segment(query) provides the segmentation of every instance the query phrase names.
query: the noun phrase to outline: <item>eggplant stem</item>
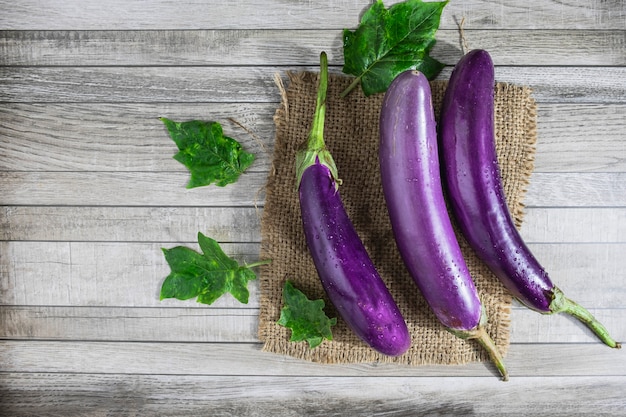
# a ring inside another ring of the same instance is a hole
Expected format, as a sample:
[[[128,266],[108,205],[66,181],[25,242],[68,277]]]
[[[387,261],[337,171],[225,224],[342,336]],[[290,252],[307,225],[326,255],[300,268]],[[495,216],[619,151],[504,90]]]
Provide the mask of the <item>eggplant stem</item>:
[[[552,301],[550,304],[550,313],[565,313],[571,315],[583,323],[605,344],[612,348],[621,349],[621,343],[615,341],[609,334],[608,330],[586,309],[574,301],[566,297],[562,291],[556,287],[552,291]]]
[[[320,53],[320,63],[319,84],[317,92],[317,96],[316,107],[310,133],[308,138],[307,149],[311,151],[317,150],[321,150],[325,148],[325,144],[323,136],[324,132],[324,128],[326,107],[326,100],[328,81],[328,67],[327,56],[325,52]]]
[[[473,330],[460,330],[448,328],[446,329],[459,338],[466,340],[476,340],[487,353],[501,375],[503,381],[508,381],[509,379],[508,374],[503,357],[495,343],[486,331],[484,325],[480,324]]]
[[[320,57],[320,64],[319,83],[317,91],[317,96],[316,107],[310,132],[305,147],[298,152],[296,156],[296,167],[297,185],[299,186],[304,171],[310,166],[316,164],[322,164],[328,167],[335,182],[335,188],[342,182],[338,177],[337,168],[331,154],[326,148],[324,137],[324,128],[326,108],[326,100],[328,81],[328,67],[327,56],[325,52],[321,52]]]
[[[475,335],[470,336],[469,339],[474,339],[486,350],[490,357],[492,361],[500,373],[503,381],[509,381],[508,372],[505,366],[503,357],[500,352],[498,348],[493,340],[486,331],[484,327],[480,326],[475,332]]]

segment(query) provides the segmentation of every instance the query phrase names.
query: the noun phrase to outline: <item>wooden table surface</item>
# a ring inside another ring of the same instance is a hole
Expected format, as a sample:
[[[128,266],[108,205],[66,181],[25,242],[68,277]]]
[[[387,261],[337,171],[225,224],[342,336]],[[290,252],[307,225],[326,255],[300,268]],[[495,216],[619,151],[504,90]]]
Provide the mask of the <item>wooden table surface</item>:
[[[145,0],[0,0],[0,414],[10,416],[243,416],[626,415],[626,352],[601,345],[583,326],[566,316],[543,316],[513,304],[510,348],[506,358],[512,379],[505,384],[486,363],[459,366],[321,365],[263,352],[257,334],[259,295],[257,282],[251,282],[251,301],[245,306],[227,296],[209,307],[191,301],[158,300],[159,287],[169,270],[160,249],[181,244],[195,248],[198,230],[218,240],[228,253],[240,261],[258,261],[264,183],[269,169],[274,137],[273,116],[281,98],[272,76],[291,70],[317,69],[320,50],[328,51],[332,72],[339,73],[343,62],[341,29],[354,28],[369,1],[263,0]],[[446,79],[461,53],[457,23],[465,16],[464,29],[468,47],[489,49],[495,62],[497,80],[531,86],[538,104],[538,138],[535,168],[527,195],[523,237],[565,293],[590,309],[619,341],[626,339],[626,5],[622,0],[452,0],[445,8],[433,55],[448,65],[439,78]],[[181,120],[197,119],[221,121],[227,134],[238,139],[258,159],[238,183],[225,187],[184,188],[189,174],[172,156],[176,150],[158,116]]]

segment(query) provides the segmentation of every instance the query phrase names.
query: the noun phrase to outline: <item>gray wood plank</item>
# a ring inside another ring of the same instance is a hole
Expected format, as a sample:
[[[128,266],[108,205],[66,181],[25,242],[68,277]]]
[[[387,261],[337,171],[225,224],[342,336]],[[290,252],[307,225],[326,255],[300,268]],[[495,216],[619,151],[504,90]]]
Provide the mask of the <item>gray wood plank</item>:
[[[547,244],[529,244],[530,249],[549,274],[553,283],[561,289],[569,297],[587,308],[619,306],[618,294],[621,290],[623,272],[620,271],[624,249],[621,244]]]
[[[583,243],[612,243],[626,242],[626,208],[527,208],[520,232],[527,243],[553,243],[560,242]]]
[[[386,417],[391,416],[490,416],[499,415],[516,416],[539,415],[548,417],[565,416],[621,416],[626,405],[621,388],[626,382],[623,376],[598,378],[580,377],[557,377],[551,378],[519,377],[506,383],[484,377],[444,377],[435,379],[396,377],[372,378],[365,376],[338,378],[310,377],[255,377],[239,376],[225,377],[203,376],[64,374],[39,373],[35,374],[5,373],[0,376],[0,406],[10,416],[82,416],[93,417],[105,415],[178,416],[189,417],[206,415],[208,409],[214,417],[249,416],[313,416],[334,417],[345,416],[348,409],[350,416]]]
[[[164,307],[18,306],[0,306],[0,339],[33,341],[42,340],[104,342],[127,341],[137,342],[242,343],[261,343],[257,337],[258,317],[258,308],[243,306],[228,308],[205,307],[201,308],[184,307],[191,303],[178,302],[179,307]],[[584,325],[565,315],[541,315],[514,302],[511,314],[510,340],[513,345],[535,343],[550,344],[580,343],[585,344],[601,343]],[[612,337],[620,342],[626,340],[626,308],[596,308],[589,310],[609,331]],[[215,352],[216,358],[222,356]]]
[[[0,271],[3,276],[0,305],[43,306],[89,306],[207,308],[193,301],[165,300],[159,302],[159,292],[161,284],[170,271],[160,248],[171,248],[178,244],[94,242],[0,242]],[[588,308],[621,308],[626,294],[626,276],[622,273],[626,269],[625,244],[531,244],[530,248],[549,273],[555,283],[571,298]],[[250,263],[258,260],[260,244],[248,243],[227,243],[223,245],[224,251],[241,263]],[[243,307],[233,297],[227,295],[214,303],[213,307],[228,308]],[[248,284],[251,293],[248,308],[258,308],[258,281],[253,281]],[[197,250],[197,243],[189,243],[184,245]],[[46,285],[42,285],[42,277],[47,277]]]
[[[602,172],[626,172],[626,133],[622,127],[626,116],[626,107],[621,105],[601,104],[588,104],[584,105],[568,104],[557,104],[539,103],[537,114],[537,133],[538,139],[535,160],[535,170],[541,172],[589,172],[593,171]]]
[[[27,104],[0,104],[0,170],[35,171],[176,171],[184,167],[172,157],[178,151],[159,117],[166,117],[176,121],[199,120],[220,122],[225,134],[239,141],[246,150],[256,155],[255,168],[269,169],[274,133],[273,117],[277,104],[257,104],[235,103],[178,105],[167,103],[154,105],[150,104]]]
[[[331,3],[303,1],[257,0],[233,2],[228,0],[215,0],[209,5],[201,0],[187,1],[184,8],[177,3],[164,0],[154,0],[137,3],[120,0],[110,0],[105,3],[94,0],[49,0],[44,8],[35,0],[23,0],[18,3],[2,0],[0,7],[4,12],[0,18],[0,27],[15,30],[65,30],[69,28],[76,30],[183,29],[282,29],[325,28],[339,29],[356,27],[360,15],[369,3],[364,1],[342,0]],[[626,10],[623,2],[619,0],[596,1],[590,4],[570,0],[565,2],[533,0],[525,1],[467,0],[459,4],[452,3],[447,6],[442,17],[441,28],[456,29],[458,20],[465,15],[467,28],[508,29],[564,29],[587,28],[623,29]],[[399,0],[387,0],[384,5],[390,6]]]
[[[138,242],[194,242],[198,230],[221,242],[261,242],[260,223],[263,208],[243,207],[91,207],[55,206],[0,206],[0,240],[25,241],[85,241]],[[526,208],[521,233],[527,243],[626,243],[626,208],[532,208]]]
[[[558,206],[577,207],[592,207],[623,206],[626,198],[626,176],[620,173],[547,173],[535,172],[531,176],[525,201],[527,207],[554,207]]]
[[[275,132],[273,119],[278,103],[209,103],[187,104],[170,103],[154,104],[51,103],[47,104],[0,103],[0,171],[177,171],[183,166],[171,158],[177,149],[156,117],[163,116],[179,121],[196,119],[218,121],[223,126],[225,134],[240,141],[245,149],[255,154],[257,158],[254,167],[265,170],[269,168]],[[538,107],[537,126],[538,141],[534,169],[539,172],[626,172],[626,132],[621,127],[626,117],[626,104],[562,104],[540,103]]]
[[[0,101],[21,102],[240,102],[276,102],[280,99],[272,75],[281,69],[277,67],[71,67],[0,67]]]
[[[0,271],[3,279],[0,294],[0,304],[66,306],[76,305],[91,306],[133,306],[203,308],[207,307],[190,300],[186,302],[170,299],[158,301],[161,284],[170,271],[161,249],[174,247],[178,244],[161,244],[157,243],[127,244],[100,242],[0,242]],[[240,243],[236,244],[221,244],[224,251],[242,264],[258,261],[259,244]],[[228,294],[211,305],[217,308],[242,307],[241,303]],[[249,307],[258,307],[258,281],[253,281],[249,284],[250,296]],[[46,285],[42,285],[42,277],[47,277]],[[199,250],[197,244],[187,246]]]
[[[2,205],[63,205],[86,206],[202,206],[206,207],[225,206],[241,206],[254,207],[263,205],[267,172],[257,171],[254,164],[234,183],[222,188],[214,185],[185,189],[189,175],[181,164],[181,170],[173,172],[47,172],[43,171],[29,172],[0,172],[0,193]],[[626,172],[608,173],[548,173],[534,172],[525,199],[525,204],[530,207],[626,207]]]
[[[88,207],[56,206],[52,207],[34,206],[0,206],[0,240],[67,241],[168,242],[172,243],[196,241],[198,231],[221,242],[252,242],[257,243],[261,241],[260,227],[262,208],[246,207],[172,207],[168,208],[156,207],[147,208],[137,207]],[[39,225],[45,224],[46,228]]]
[[[125,341],[178,342],[259,343],[257,333],[259,308],[247,308],[243,305],[236,308],[218,308],[206,306],[203,308],[165,307],[145,308],[119,307],[60,307],[38,306],[33,307],[19,306],[0,306],[0,339],[56,340],[65,341]]]
[[[148,31],[111,30],[97,31],[0,31],[0,66],[108,66],[129,65],[146,66],[267,65],[268,61],[276,65],[318,65],[320,51],[326,50],[331,65],[343,65],[343,48],[340,30],[323,30],[296,29],[292,30],[170,30]],[[626,36],[623,30],[594,30],[464,30],[465,39],[471,48],[481,48],[489,51],[496,65],[557,65],[606,66],[626,64]],[[455,65],[461,54],[458,29],[444,29],[437,32],[437,43],[431,55],[449,65]]]
[[[335,378],[363,376],[374,379],[394,376],[404,378],[416,377],[435,383],[430,377],[457,377],[483,377],[505,386],[496,376],[489,363],[470,363],[458,365],[427,365],[415,366],[384,363],[342,364],[318,364],[262,351],[260,344],[180,343],[96,342],[24,341],[0,341],[0,363],[4,373],[11,372],[41,373],[50,372],[64,373],[190,375],[231,376],[245,376],[250,379],[261,376],[309,377],[325,377],[331,380]],[[516,379],[526,377],[544,378],[568,376],[573,377],[623,377],[626,370],[626,361],[618,359],[623,357],[623,351],[610,348],[599,343],[584,344],[511,344],[505,357],[513,385]]]
[[[39,205],[43,204],[85,206],[94,205],[117,206],[121,205],[128,206],[249,206],[262,205],[264,198],[263,191],[267,175],[265,172],[255,172],[254,163],[236,182],[225,187],[219,187],[215,185],[190,189],[185,188],[190,175],[184,166],[172,172],[0,172],[0,193],[3,205]]]
[[[200,67],[0,67],[0,102],[41,103],[66,102],[106,102],[110,103],[129,102],[276,102],[280,100],[279,93],[273,81],[274,74],[301,70],[316,71],[318,67],[279,67],[270,66],[231,67],[223,66]],[[523,67],[501,66],[496,68],[496,81],[531,86],[538,102],[584,103],[626,103],[626,67]],[[447,66],[439,75],[439,79],[448,79],[452,68]],[[333,67],[332,71],[339,73],[341,68]]]

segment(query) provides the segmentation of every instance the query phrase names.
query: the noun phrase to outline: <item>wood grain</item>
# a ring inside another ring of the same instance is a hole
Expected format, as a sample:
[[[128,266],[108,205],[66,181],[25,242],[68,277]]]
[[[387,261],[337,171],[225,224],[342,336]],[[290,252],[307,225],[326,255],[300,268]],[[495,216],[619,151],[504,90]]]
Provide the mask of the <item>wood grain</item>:
[[[182,166],[171,157],[177,150],[158,118],[162,116],[179,121],[195,119],[217,121],[223,126],[225,134],[238,140],[246,150],[256,155],[254,169],[268,170],[273,149],[274,129],[273,116],[278,105],[274,103],[205,103],[191,104],[171,103],[153,104],[121,103],[104,104],[100,103],[52,103],[48,104],[0,103],[0,171],[178,171]],[[626,133],[620,126],[626,118],[626,104],[562,104],[540,103],[538,107],[538,141],[535,159],[535,172],[626,172]]]
[[[489,364],[475,363],[458,366],[436,365],[416,366],[375,363],[367,364],[317,364],[262,351],[260,344],[175,343],[103,342],[17,341],[0,341],[0,363],[4,373],[13,372],[41,373],[46,372],[71,373],[110,374],[202,375],[209,376],[246,376],[251,379],[262,376],[347,378],[360,377],[395,377],[406,378],[406,383],[429,376],[444,377],[448,375],[458,377],[482,377],[496,384],[501,383],[492,373]],[[585,360],[594,370],[590,375],[602,375],[606,377],[622,377],[626,368],[625,362],[617,360],[622,353],[598,343],[585,344],[524,344],[511,346],[506,357],[513,378],[576,376],[587,366],[576,366]]]
[[[191,29],[297,29],[305,28],[322,29],[339,29],[356,27],[360,14],[367,8],[367,3],[350,0],[341,0],[330,3],[305,1],[257,0],[244,1],[214,0],[210,5],[200,0],[186,1],[183,8],[178,3],[166,0],[151,0],[138,3],[119,0],[112,0],[105,3],[97,0],[49,0],[43,9],[36,0],[23,0],[18,3],[1,0],[0,9],[4,11],[0,20],[0,27],[16,30],[64,30],[71,28],[76,30]],[[490,0],[466,0],[459,4],[447,6],[440,25],[444,29],[456,29],[458,21],[465,15],[467,28],[510,29],[596,29],[600,26],[606,29],[623,29],[626,13],[624,3],[619,0],[595,0],[582,4],[577,0],[555,1],[531,0],[523,2]],[[400,0],[387,0],[386,6],[396,3]]]
[[[40,104],[17,103],[0,103],[0,171],[178,171],[182,166],[171,158],[177,149],[156,117],[163,116],[180,121],[193,119],[217,121],[223,126],[225,134],[238,140],[246,150],[256,155],[255,169],[269,169],[275,131],[272,118],[277,107],[277,103],[218,103],[183,104],[175,103],[152,104],[118,103],[111,104],[93,103],[84,104],[62,103]],[[538,141],[535,159],[535,172],[626,172],[626,133],[620,127],[626,117],[626,104],[561,104],[541,103],[538,108]]]
[[[170,271],[161,251],[163,247],[170,248],[178,245],[174,243],[61,242],[14,242],[0,242],[0,257],[13,260],[2,265],[3,288],[0,294],[0,305],[43,306],[91,306],[172,307],[199,308],[205,307],[192,301],[164,300],[159,302],[159,290],[162,282]],[[626,277],[622,272],[626,267],[626,244],[553,244],[530,244],[530,248],[545,267],[557,285],[571,298],[589,308],[621,308],[626,294]],[[260,245],[251,243],[224,243],[224,251],[241,263],[250,263],[258,260]],[[249,282],[251,297],[247,307],[258,308],[258,281]],[[214,307],[234,308],[242,305],[229,295],[215,302]],[[183,245],[199,250],[196,243],[190,242]],[[47,285],[41,285],[42,276],[47,277]]]
[[[605,416],[621,414],[621,397],[614,387],[626,384],[624,376],[607,377],[599,380],[587,377],[575,378],[568,377],[538,378],[534,376],[516,378],[515,382],[504,384],[499,381],[481,377],[440,377],[441,384],[433,385],[428,378],[385,377],[375,378],[364,376],[337,378],[315,377],[256,377],[242,376],[222,377],[208,376],[61,374],[37,373],[8,373],[1,376],[0,406],[9,414],[17,417],[35,415],[41,416],[78,415],[84,416],[125,415],[160,416],[166,408],[169,416],[205,416],[208,410],[215,417],[271,415],[340,417],[349,409],[352,416],[367,416],[462,415],[483,416],[504,415],[521,416],[529,414],[559,416]],[[563,400],[563,404],[554,404],[555,397]],[[458,392],[468,392],[468,397],[460,396]]]
[[[84,103],[102,102],[109,103],[132,102],[174,102],[188,103],[211,102],[279,102],[280,96],[273,80],[274,74],[290,71],[317,71],[317,67],[301,66],[278,67],[272,65],[262,66],[224,67],[220,66],[184,67],[136,67],[132,66],[98,67],[32,67],[25,71],[20,67],[0,67],[0,101],[27,103],[79,102]],[[537,102],[584,103],[626,103],[626,88],[622,80],[626,77],[626,67],[524,67],[502,66],[496,68],[496,80],[532,87]],[[447,66],[439,75],[439,79],[448,79],[452,68]],[[340,68],[334,67],[333,72],[340,73]]]
[[[158,118],[165,117],[177,121],[195,120],[214,121],[221,123],[225,135],[237,139],[247,151],[256,154],[254,168],[268,170],[273,149],[274,128],[273,117],[277,104],[237,103],[203,104],[139,104],[133,103],[95,104],[37,104],[5,103],[0,105],[0,170],[11,171],[174,171],[185,168],[172,157],[179,150],[170,138],[164,125]]]
[[[254,172],[254,164],[237,182],[226,187],[211,186],[186,189],[189,174],[183,171],[167,172],[24,172],[16,171],[0,172],[0,194],[5,205],[63,205],[86,206],[208,206],[237,206],[254,207],[263,205],[264,197],[263,192],[267,176],[265,172]],[[557,206],[584,207],[614,207],[626,205],[626,173],[545,173],[537,172],[532,175],[525,202],[528,207],[552,207]]]
[[[248,344],[260,344],[257,334],[259,309],[242,305],[230,307],[208,307],[196,308],[193,301],[167,303],[168,307],[23,306],[0,306],[0,339],[42,341],[67,341],[110,342],[127,341],[138,342],[215,343],[228,345],[216,345],[213,360],[231,361],[228,355],[243,356],[250,355]],[[565,315],[543,315],[529,310],[516,302],[513,306],[511,316],[511,340],[513,350],[530,343],[553,344],[592,344],[599,343],[596,337],[581,323]],[[624,340],[626,336],[626,308],[596,308],[589,310],[610,332],[618,340]],[[246,363],[239,369],[231,362],[231,370],[234,374],[253,371]],[[265,369],[268,364],[263,361],[268,357],[260,357],[256,360],[258,369]],[[304,376],[307,369],[301,369]],[[223,354],[224,350],[232,353]]]
[[[173,243],[194,242],[199,231],[221,242],[261,242],[260,221],[263,209],[250,207],[107,207],[91,206],[85,207],[63,206],[0,206],[0,240],[15,241],[51,241],[168,242]],[[605,208],[531,207],[526,209],[521,231],[523,237],[527,243],[626,243],[626,208]],[[572,227],[581,224],[587,224],[582,227]]]
[[[559,242],[582,243],[613,243],[626,242],[626,208],[622,207],[612,208],[572,208],[568,207],[540,208],[526,208],[524,220],[520,232],[525,241],[531,243],[555,243]]]
[[[301,29],[271,30],[185,30],[53,31],[0,31],[0,65],[13,66],[117,66],[122,62],[139,66],[162,66],[265,65],[268,61],[278,65],[318,65],[320,51],[327,51],[330,65],[343,65],[343,47],[340,30],[311,30]],[[626,64],[626,50],[625,33],[621,30],[559,30],[465,30],[464,34],[469,47],[489,50],[495,65],[501,65],[568,65],[599,66],[622,65]],[[446,65],[454,65],[462,54],[458,29],[442,29],[437,32],[437,43],[431,54]]]
[[[262,352],[258,335],[259,281],[250,282],[250,302],[244,306],[227,295],[210,307],[192,301],[159,300],[159,288],[169,269],[160,249],[182,244],[196,249],[198,231],[218,239],[227,253],[242,263],[259,260],[265,179],[271,167],[274,136],[273,116],[281,98],[272,76],[292,70],[317,70],[320,50],[329,52],[331,71],[339,74],[343,62],[341,29],[354,28],[370,1],[251,0],[247,1],[96,0],[0,1],[0,269],[0,416],[299,416],[534,415],[557,416],[620,416],[626,408],[623,392],[626,370],[622,352],[604,347],[581,323],[569,317],[540,315],[513,302],[511,314],[511,343],[506,359],[512,380],[502,384],[488,362],[449,366],[404,367],[374,363],[326,366]],[[439,78],[446,79],[461,54],[458,24],[463,17],[467,46],[491,51],[498,81],[530,86],[538,103],[537,150],[521,232],[556,284],[600,319],[618,340],[626,340],[626,256],[626,3],[620,0],[466,0],[450,2],[445,8],[433,55],[448,65]],[[187,190],[187,170],[171,158],[176,151],[159,118],[215,120],[258,158],[236,185]]]

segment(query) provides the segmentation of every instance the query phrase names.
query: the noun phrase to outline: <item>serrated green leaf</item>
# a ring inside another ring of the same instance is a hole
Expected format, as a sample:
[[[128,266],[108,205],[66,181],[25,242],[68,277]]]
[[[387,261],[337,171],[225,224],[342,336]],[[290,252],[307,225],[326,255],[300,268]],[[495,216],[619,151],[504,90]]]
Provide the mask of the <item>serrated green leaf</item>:
[[[184,122],[175,122],[166,118],[161,118],[169,133],[179,150],[173,157],[187,167],[191,175],[186,188],[191,188],[208,185],[212,183],[221,186],[236,182],[241,174],[251,165],[255,158],[253,154],[246,152],[238,141],[223,135],[222,126],[217,122],[207,122],[195,120]]]
[[[331,327],[338,323],[336,318],[329,319],[323,310],[325,304],[323,300],[309,300],[307,296],[293,286],[292,282],[286,281],[283,288],[283,294],[284,306],[282,309],[278,324],[291,329],[291,336],[290,341],[301,341],[306,340],[312,349],[321,344],[324,339],[332,340],[332,334]]]
[[[197,296],[201,291],[203,284],[201,277],[204,270],[202,266],[203,260],[196,252],[188,248],[179,246],[168,250],[163,248],[164,255],[166,260],[170,266],[171,272],[163,283],[161,290],[161,299],[168,298],[177,298],[183,300],[189,299]]]
[[[226,255],[219,245],[217,241],[206,236],[199,232],[198,237],[198,243],[205,257],[211,264],[215,270],[231,270],[235,269],[239,266],[237,262]]]
[[[355,82],[341,95],[344,95],[359,82],[366,96],[385,91],[397,75],[406,70],[413,69],[421,71],[431,80],[441,71],[444,65],[430,56],[429,53],[435,43],[435,35],[438,29],[441,14],[447,2],[424,2],[420,0],[408,0],[394,5],[386,9],[381,0],[377,0],[362,16],[360,24],[355,31],[343,30],[344,60],[343,72],[355,76]]]
[[[256,279],[256,275],[250,268],[267,262],[261,262],[253,264],[240,266],[238,262],[227,256],[216,241],[199,233],[198,240],[202,253],[181,246],[170,249],[163,249],[166,260],[170,267],[171,271],[162,284],[160,299],[173,298],[184,300],[196,297],[198,302],[206,304],[211,304],[223,295],[229,293],[243,304],[248,304],[249,292],[247,286],[249,281]]]

